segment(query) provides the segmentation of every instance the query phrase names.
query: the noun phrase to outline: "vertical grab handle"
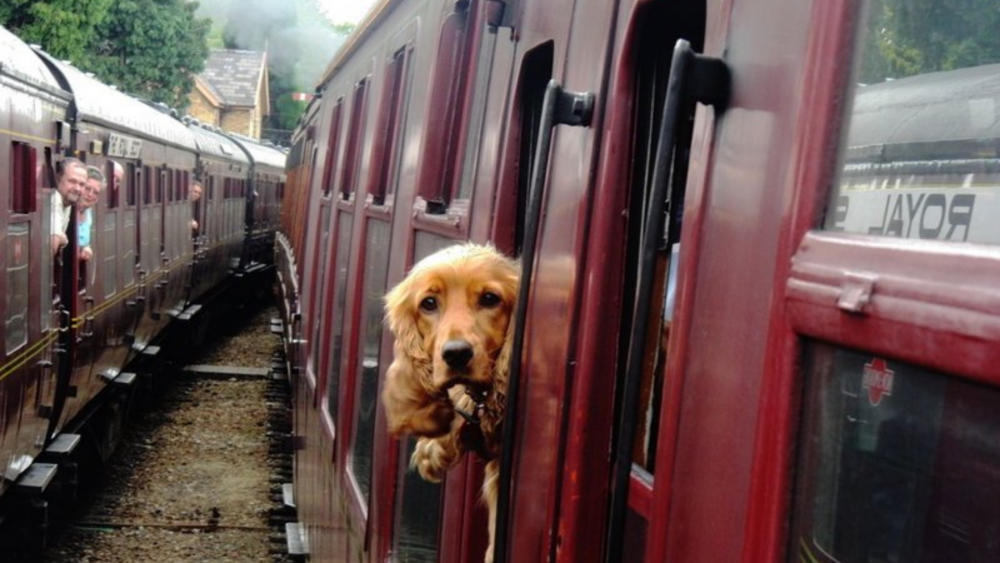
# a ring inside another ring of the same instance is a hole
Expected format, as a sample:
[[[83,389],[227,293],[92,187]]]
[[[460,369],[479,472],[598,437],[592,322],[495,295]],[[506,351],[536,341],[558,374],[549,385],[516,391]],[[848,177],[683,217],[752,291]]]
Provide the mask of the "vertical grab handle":
[[[593,93],[577,93],[563,90],[556,80],[551,80],[548,84],[544,95],[533,168],[531,172],[521,265],[521,281],[514,320],[515,328],[513,339],[503,429],[503,443],[500,461],[494,551],[494,563],[507,563],[506,541],[509,529],[508,522],[510,510],[511,477],[515,432],[513,422],[517,408],[525,323],[530,284],[535,260],[539,225],[544,198],[543,192],[547,173],[553,128],[557,125],[580,126],[589,127],[593,112],[594,98]]]
[[[87,307],[84,317],[83,329],[81,336],[83,338],[91,338],[94,334],[94,327],[95,317],[93,313],[95,302],[94,296],[86,296],[84,300]]]
[[[679,239],[679,221],[672,220],[678,212],[670,206],[680,205],[685,178],[673,178],[676,139],[683,109],[695,102],[713,106],[718,114],[724,111],[730,98],[731,80],[729,68],[723,60],[695,54],[686,40],[681,39],[676,43],[672,58],[663,114],[661,119],[649,201],[641,243],[637,281],[625,375],[621,393],[621,406],[612,469],[611,496],[606,561],[616,561],[621,555],[624,539],[624,527],[632,462],[632,449],[646,347],[647,340],[644,336],[653,310],[653,277],[657,255],[666,243],[666,250]],[[667,224],[666,240],[664,240],[664,223],[669,212],[671,219]]]

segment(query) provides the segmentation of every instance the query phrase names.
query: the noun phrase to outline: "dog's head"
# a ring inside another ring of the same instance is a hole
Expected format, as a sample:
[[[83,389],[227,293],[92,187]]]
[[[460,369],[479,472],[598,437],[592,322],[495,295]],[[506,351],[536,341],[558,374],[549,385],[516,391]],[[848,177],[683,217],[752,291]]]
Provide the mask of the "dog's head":
[[[487,246],[465,244],[450,247],[429,256],[415,265],[406,278],[386,295],[386,308],[388,323],[396,339],[395,356],[384,395],[390,428],[394,434],[407,431],[428,436],[445,432],[451,420],[447,394],[449,389],[458,384],[482,391],[494,391],[496,366],[511,327],[518,287],[519,269],[516,263]],[[391,396],[395,393],[397,400],[405,387],[408,401],[392,401]],[[406,403],[419,409],[407,408]]]

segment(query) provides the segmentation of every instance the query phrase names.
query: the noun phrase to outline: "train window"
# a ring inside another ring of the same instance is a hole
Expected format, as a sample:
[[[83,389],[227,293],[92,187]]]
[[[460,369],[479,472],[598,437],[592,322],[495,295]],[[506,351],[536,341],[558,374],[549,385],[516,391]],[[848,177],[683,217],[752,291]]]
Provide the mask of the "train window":
[[[143,175],[148,176],[150,172],[149,166],[143,166],[141,175],[136,169],[136,165],[128,164],[126,178],[126,201],[127,207],[122,211],[123,217],[123,224],[122,235],[123,247],[121,253],[122,266],[121,271],[123,278],[123,287],[129,287],[135,283],[135,267],[137,263],[136,248],[136,212],[135,207],[137,187]]]
[[[457,199],[469,199],[472,194],[486,117],[486,112],[489,95],[494,90],[489,87],[491,73],[494,66],[493,56],[496,50],[497,38],[497,32],[481,33],[477,49],[476,60],[471,63],[475,71],[475,76],[468,77],[475,81],[473,85],[466,86],[472,90],[472,97],[469,113],[467,133],[462,154],[461,177],[456,195]]]
[[[400,456],[397,481],[401,484],[396,491],[394,547],[395,561],[411,563],[432,563],[438,561],[438,530],[440,519],[443,489],[441,485],[423,480],[416,471],[409,467],[409,461],[417,441],[412,437],[405,440],[403,456]],[[414,263],[436,251],[454,244],[454,240],[418,230],[415,235],[414,248]]]
[[[680,7],[672,3],[661,2],[651,5],[643,16],[636,48],[637,57],[633,79],[631,186],[628,217],[637,219],[628,222],[628,242],[626,252],[625,303],[632,303],[637,282],[641,240],[649,205],[656,154],[658,129],[663,113],[673,45],[678,37],[688,38],[695,50],[701,50],[702,37],[682,34],[681,29],[700,29],[704,16],[704,7]],[[652,316],[644,332],[647,342],[639,393],[639,407],[635,415],[635,433],[632,448],[632,462],[648,478],[655,470],[655,453],[668,340],[673,309],[673,290],[677,273],[676,267],[680,250],[679,227],[683,205],[683,185],[675,185],[672,189],[671,213],[667,228],[670,232],[669,251],[659,252],[653,273],[653,288],[659,314]],[[678,134],[679,151],[683,156],[690,144],[693,109]],[[674,175],[675,183],[684,183],[686,158],[676,158]],[[626,310],[622,320],[623,331],[628,330],[632,323],[631,311]],[[623,339],[620,357],[626,358],[628,339]]]
[[[437,54],[431,78],[431,93],[428,97],[428,114],[437,116],[436,126],[425,129],[424,146],[430,148],[422,158],[418,184],[419,194],[427,203],[427,212],[432,213],[443,213],[453,197],[458,176],[459,155],[457,154],[463,137],[463,116],[466,106],[469,51],[473,48],[470,31],[472,18],[468,4],[456,6],[456,11],[446,16],[441,24]],[[484,72],[489,72],[489,65],[484,65]]]
[[[348,130],[348,134],[344,157],[341,166],[342,174],[340,182],[341,199],[349,199],[355,188],[358,160],[360,153],[360,146],[363,139],[364,128],[363,124],[365,117],[365,108],[367,100],[367,93],[368,79],[362,79],[355,87],[352,102],[351,117]]]
[[[114,209],[118,207],[119,203],[120,186],[124,176],[125,170],[118,162],[108,159],[105,173],[107,180],[107,199],[106,201],[108,209]]]
[[[29,275],[30,253],[30,222],[22,221],[8,225],[6,236],[6,250],[5,331],[5,350],[8,355],[26,344],[28,337]]]
[[[117,211],[113,210],[108,210],[105,214],[105,220],[103,242],[101,254],[101,272],[103,288],[106,298],[114,295],[117,290],[117,250],[118,246],[117,233]]]
[[[349,213],[340,213],[338,218],[337,237],[334,278],[334,301],[331,319],[333,332],[331,340],[327,387],[328,399],[328,408],[332,421],[336,422],[339,409],[339,399],[340,375],[344,337],[343,331],[344,327],[343,318],[346,303],[347,291],[348,267],[350,256],[353,222],[353,215]]]
[[[409,48],[403,47],[394,53],[386,66],[384,76],[384,89],[380,103],[376,133],[370,161],[373,171],[367,190],[375,205],[384,205],[387,194],[393,192],[396,176],[400,151],[398,146],[401,135],[401,124],[405,119],[406,94],[408,82]]]
[[[334,178],[334,170],[337,159],[337,154],[339,149],[340,131],[342,119],[342,114],[343,98],[339,98],[334,107],[329,132],[329,136],[327,142],[327,150],[323,175],[323,190],[324,196],[329,196],[333,188]]]
[[[362,304],[361,319],[364,338],[361,345],[356,374],[359,390],[355,408],[355,427],[351,461],[351,471],[366,503],[370,492],[376,405],[378,401],[378,382],[380,370],[379,362],[383,329],[383,314],[382,297],[385,293],[391,232],[390,222],[369,219],[365,243],[364,278],[364,300]]]
[[[815,342],[806,345],[806,387],[799,459],[800,474],[796,486],[789,561],[839,561],[845,563],[887,561],[1000,561],[1000,464],[1000,390],[888,359]]]
[[[312,277],[312,293],[314,302],[320,304],[324,291],[324,287],[329,278],[327,274],[328,263],[327,263],[330,240],[330,228],[331,206],[328,201],[320,206],[319,230],[322,232],[316,244],[316,272]],[[325,321],[324,306],[311,307],[313,314],[310,320],[312,324],[312,341],[316,343],[321,342],[320,337]],[[311,349],[312,355],[311,362],[315,377],[319,378],[320,354],[323,347],[319,345],[312,345]]]
[[[38,177],[37,160],[37,150],[26,143],[12,142],[11,167],[10,209],[13,214],[28,214],[34,212],[37,208],[37,181]]]
[[[137,199],[137,193],[136,195],[137,185],[136,178],[134,170],[135,169],[134,165],[130,164],[128,166],[131,173],[126,188],[126,206],[132,206],[136,205]],[[142,166],[142,176],[147,183],[150,176],[151,171],[149,166]]]
[[[142,199],[141,203],[148,206],[153,200],[153,195],[155,179],[152,174],[147,173],[144,178],[142,192]]]
[[[40,325],[43,332],[52,327],[52,302],[50,298],[54,288],[53,260],[47,259],[40,260],[41,274],[39,280],[40,287],[39,312]],[[40,199],[41,212],[39,216],[41,220],[40,227],[42,233],[51,233],[51,189],[44,189]],[[51,171],[51,152],[46,148],[46,164],[43,172]],[[43,173],[42,178],[43,183],[50,185],[54,184],[54,177]]]
[[[519,109],[520,113],[518,122],[519,126],[515,132],[519,149],[519,160],[517,184],[518,192],[514,236],[514,255],[520,255],[524,236],[528,192],[535,160],[539,129],[542,117],[542,108],[546,87],[552,77],[554,49],[553,43],[549,41],[533,49],[525,55],[520,78],[521,86]]]
[[[997,146],[1000,130],[997,101],[1000,91],[1000,52],[986,33],[969,33],[968,22],[996,21],[995,7],[971,3],[954,6],[940,0],[927,2],[918,14],[912,9],[897,9],[894,2],[872,2],[867,24],[862,31],[857,73],[839,184],[833,192],[825,222],[826,229],[881,236],[1000,244],[1000,229],[995,219],[1000,205],[1000,155]]]
[[[154,201],[158,204],[164,203],[164,185],[160,178],[157,177],[150,180],[154,182]]]

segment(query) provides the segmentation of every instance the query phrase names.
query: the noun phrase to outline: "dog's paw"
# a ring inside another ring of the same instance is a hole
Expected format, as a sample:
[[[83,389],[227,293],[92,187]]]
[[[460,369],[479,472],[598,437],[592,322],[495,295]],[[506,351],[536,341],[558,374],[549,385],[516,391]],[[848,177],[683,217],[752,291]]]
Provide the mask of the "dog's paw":
[[[432,482],[440,482],[443,478],[446,471],[456,464],[458,457],[457,450],[445,447],[440,440],[432,439],[419,439],[410,460],[411,467],[415,468],[424,480]]]

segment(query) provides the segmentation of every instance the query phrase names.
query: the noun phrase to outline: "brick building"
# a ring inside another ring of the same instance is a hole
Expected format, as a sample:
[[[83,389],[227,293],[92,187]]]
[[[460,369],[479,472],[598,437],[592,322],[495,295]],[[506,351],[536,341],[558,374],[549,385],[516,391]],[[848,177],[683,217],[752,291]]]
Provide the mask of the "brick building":
[[[224,130],[259,139],[261,135],[262,120],[268,115],[270,105],[266,53],[262,52],[238,50],[212,50],[202,73],[194,77],[195,87],[189,96],[189,114],[202,122],[215,125]]]

